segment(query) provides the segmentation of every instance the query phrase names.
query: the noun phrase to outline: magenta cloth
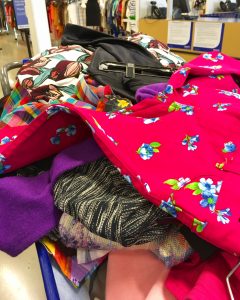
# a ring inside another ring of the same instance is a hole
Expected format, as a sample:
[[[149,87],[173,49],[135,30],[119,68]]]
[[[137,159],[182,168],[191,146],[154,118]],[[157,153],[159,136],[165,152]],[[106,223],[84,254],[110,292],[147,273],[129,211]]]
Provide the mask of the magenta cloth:
[[[198,254],[194,254],[188,261],[172,268],[165,283],[166,288],[179,300],[204,300],[208,299],[217,300],[230,300],[230,296],[227,288],[226,277],[239,260],[239,259],[227,253],[220,252],[206,261],[200,261]],[[240,299],[240,269],[238,269],[232,276],[230,280],[231,286],[235,299]]]
[[[240,192],[238,188],[240,176],[240,89],[238,83],[240,72],[240,61],[216,52],[204,54],[185,65],[173,74],[164,92],[158,94],[155,98],[144,100],[125,111],[110,113],[102,112],[75,106],[68,103],[51,105],[28,125],[19,127],[5,127],[0,130],[0,139],[6,143],[0,146],[0,173],[9,172],[36,161],[59,152],[69,146],[91,136],[91,128],[95,140],[109,159],[144,197],[178,219],[202,238],[222,249],[240,256],[240,224],[239,220],[240,202]]]
[[[167,83],[155,83],[157,84],[153,84],[145,86],[144,86],[138,89],[135,95],[135,98],[137,102],[139,102],[145,99],[155,97],[159,93],[164,91],[167,85]]]
[[[45,235],[58,224],[61,213],[55,208],[52,192],[52,187],[59,176],[66,171],[76,167],[95,160],[104,155],[92,138],[88,140],[70,147],[57,155],[53,162],[51,169],[35,177],[8,177],[0,179],[0,230],[0,250],[1,250],[13,256],[17,255],[34,242]]]

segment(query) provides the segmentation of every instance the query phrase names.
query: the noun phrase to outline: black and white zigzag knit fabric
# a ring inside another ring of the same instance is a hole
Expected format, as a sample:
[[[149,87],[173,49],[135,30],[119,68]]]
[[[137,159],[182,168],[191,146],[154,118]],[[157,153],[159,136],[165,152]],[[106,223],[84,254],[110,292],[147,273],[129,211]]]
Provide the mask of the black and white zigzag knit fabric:
[[[65,173],[59,178],[54,187],[54,191],[55,205],[61,210],[69,214],[86,226],[92,232],[107,239],[121,243],[124,246],[130,246],[136,244],[142,244],[151,241],[160,239],[167,234],[174,220],[171,216],[164,212],[158,207],[152,204],[142,197],[134,188],[131,184],[126,181],[115,167],[105,158],[74,169]]]

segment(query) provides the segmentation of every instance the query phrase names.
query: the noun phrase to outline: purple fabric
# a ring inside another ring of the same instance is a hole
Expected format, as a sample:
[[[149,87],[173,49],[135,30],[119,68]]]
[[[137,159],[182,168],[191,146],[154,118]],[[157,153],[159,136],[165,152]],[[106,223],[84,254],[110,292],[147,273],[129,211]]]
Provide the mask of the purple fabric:
[[[52,187],[59,176],[68,170],[95,160],[96,160],[104,155],[93,139],[89,139],[79,144],[73,145],[56,156],[50,170],[35,177],[8,177],[0,179],[0,250],[4,251],[12,256],[16,256],[37,240],[45,235],[58,224],[61,213],[55,207],[52,192]]]
[[[164,91],[167,85],[167,83],[155,83],[150,85],[144,86],[138,89],[135,95],[135,98],[137,102],[139,102],[147,98],[151,98],[155,97],[158,93]]]

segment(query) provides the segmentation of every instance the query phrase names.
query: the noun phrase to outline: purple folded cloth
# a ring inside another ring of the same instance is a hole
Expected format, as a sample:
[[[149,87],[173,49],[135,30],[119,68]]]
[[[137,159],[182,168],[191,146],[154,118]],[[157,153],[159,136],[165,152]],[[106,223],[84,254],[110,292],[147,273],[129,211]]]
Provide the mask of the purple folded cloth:
[[[88,140],[72,146],[58,154],[54,160],[50,170],[35,177],[21,177],[17,176],[11,177],[7,177],[0,179],[0,250],[4,251],[12,256],[16,256],[33,243],[45,235],[57,225],[61,216],[61,212],[54,206],[54,202],[52,188],[58,177],[62,175],[63,173],[76,167],[96,160],[104,155],[93,139]]]
[[[167,83],[165,82],[163,83],[157,83],[145,86],[142,87],[137,90],[135,96],[136,101],[139,102],[147,98],[152,98],[159,94],[157,93],[164,91],[167,85]]]

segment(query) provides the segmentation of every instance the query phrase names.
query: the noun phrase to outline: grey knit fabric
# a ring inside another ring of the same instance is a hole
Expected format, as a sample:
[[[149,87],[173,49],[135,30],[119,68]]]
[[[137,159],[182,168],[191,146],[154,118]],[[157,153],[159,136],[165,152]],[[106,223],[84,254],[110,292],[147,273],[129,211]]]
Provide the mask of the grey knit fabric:
[[[65,173],[59,178],[54,187],[54,191],[55,205],[61,210],[69,214],[78,220],[92,232],[107,239],[121,243],[124,246],[146,243],[158,239],[166,235],[171,226],[173,219],[159,208],[146,200],[124,179],[116,168],[105,158],[103,158]]]

